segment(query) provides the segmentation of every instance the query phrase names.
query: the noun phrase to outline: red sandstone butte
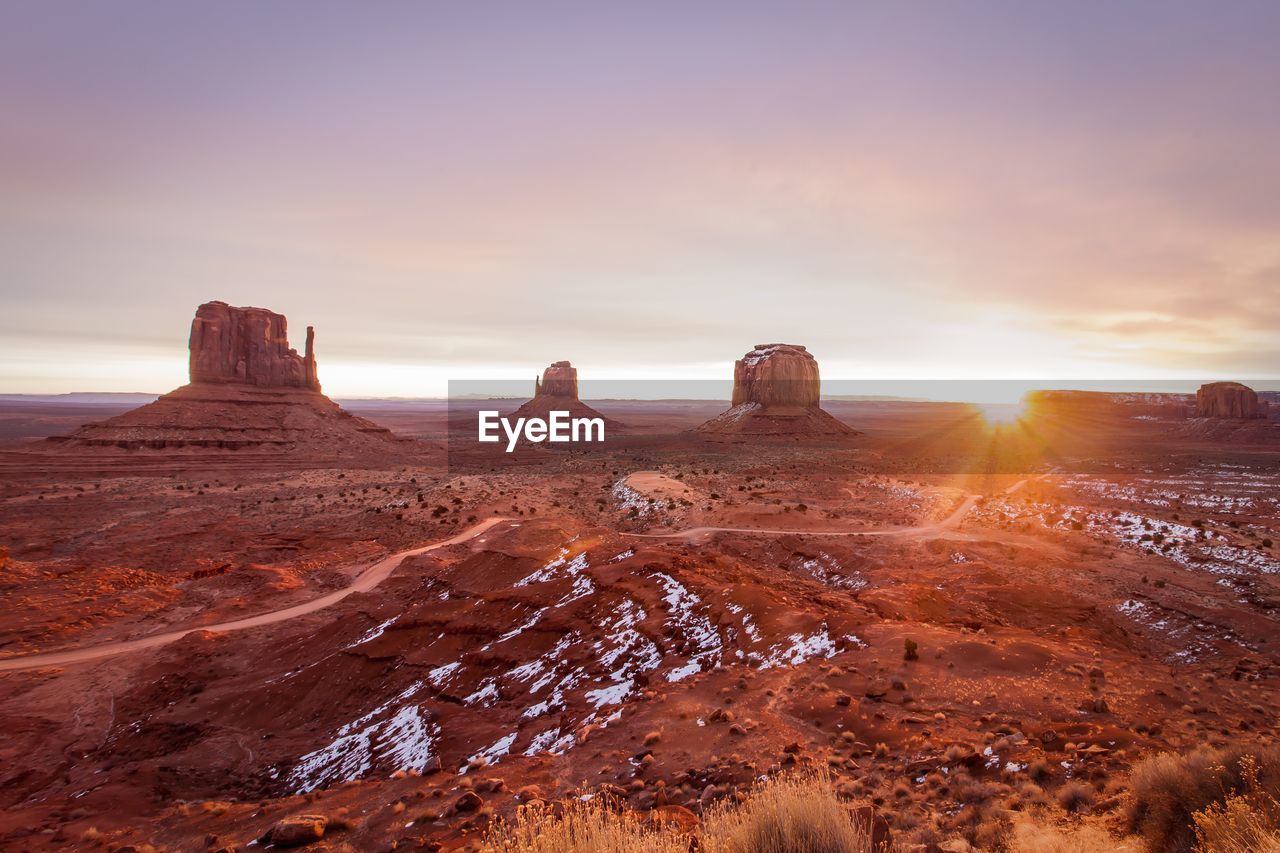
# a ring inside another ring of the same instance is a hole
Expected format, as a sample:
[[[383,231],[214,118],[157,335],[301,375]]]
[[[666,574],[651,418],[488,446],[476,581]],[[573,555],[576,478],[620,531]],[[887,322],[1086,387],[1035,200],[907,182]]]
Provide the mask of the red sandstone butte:
[[[735,363],[732,407],[753,402],[765,407],[778,406],[818,407],[820,398],[820,379],[817,361],[803,346],[784,344],[761,344]]]
[[[301,388],[320,391],[314,349],[314,328],[307,327],[305,355],[301,356],[288,344],[287,321],[284,316],[266,309],[253,307],[232,307],[219,300],[199,305],[192,323],[189,341],[189,376],[192,383],[205,382],[236,383],[272,388]]]
[[[1202,385],[1197,392],[1196,399],[1198,416],[1222,419],[1262,419],[1268,417],[1268,404],[1264,401],[1260,400],[1256,392],[1243,384],[1235,382],[1215,382]]]
[[[129,451],[245,451],[330,456],[384,454],[400,442],[390,431],[363,418],[353,416],[320,392],[314,346],[314,330],[308,326],[304,356],[288,345],[286,317],[266,309],[231,306],[217,300],[198,306],[189,337],[189,383],[144,406],[102,422],[86,424],[70,435],[54,437],[49,440],[67,451],[93,447]]]
[[[609,435],[622,426],[616,421],[605,417],[593,408],[581,402],[578,389],[577,370],[568,360],[553,362],[546,368],[540,378],[535,377],[534,397],[519,407],[513,415],[517,417],[533,417],[546,419],[551,411],[566,411],[574,418],[601,418],[604,422]]]
[[[853,429],[820,408],[820,378],[817,360],[801,345],[774,343],[758,345],[735,363],[731,409],[697,427],[702,433],[772,436],[837,436],[857,434]]]
[[[569,361],[556,361],[546,368],[540,380],[535,377],[535,398],[541,396],[550,396],[567,397],[578,401],[577,369],[573,367]]]

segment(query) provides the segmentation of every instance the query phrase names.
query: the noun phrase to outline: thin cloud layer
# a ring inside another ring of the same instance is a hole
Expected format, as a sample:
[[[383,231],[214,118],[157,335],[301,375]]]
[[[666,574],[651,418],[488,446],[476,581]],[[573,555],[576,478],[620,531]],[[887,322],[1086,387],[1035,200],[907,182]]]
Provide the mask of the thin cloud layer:
[[[268,306],[317,329],[325,388],[337,394],[438,394],[448,376],[522,375],[560,357],[601,375],[715,377],[754,342],[794,339],[818,354],[826,376],[948,378],[1268,377],[1280,346],[1280,113],[1274,107],[1280,13],[1273,5],[1125,4],[1123,8],[1047,9],[1000,3],[908,9],[899,4],[716,5],[529,9],[364,8],[282,3],[265,6],[118,4],[76,12],[34,4],[6,11],[0,31],[0,290],[0,391],[163,390],[184,380],[186,327],[196,303],[212,299]]]

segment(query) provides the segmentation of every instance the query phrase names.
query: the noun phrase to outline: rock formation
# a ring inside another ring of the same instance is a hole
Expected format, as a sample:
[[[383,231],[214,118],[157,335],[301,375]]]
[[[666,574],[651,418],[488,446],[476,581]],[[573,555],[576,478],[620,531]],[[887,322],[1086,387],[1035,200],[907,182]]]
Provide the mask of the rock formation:
[[[556,361],[546,368],[540,378],[535,377],[534,397],[515,410],[514,417],[529,417],[546,418],[551,411],[568,411],[571,417],[602,418],[605,422],[607,436],[616,431],[621,425],[617,422],[604,416],[596,410],[580,401],[578,393],[577,369],[568,361]]]
[[[334,456],[385,453],[401,442],[389,430],[347,412],[320,392],[314,348],[314,329],[308,328],[304,356],[288,346],[286,317],[262,308],[239,308],[215,301],[200,305],[192,322],[189,344],[189,383],[159,398],[154,402],[103,422],[84,425],[70,435],[49,439],[59,448],[105,447],[131,451],[187,449],[252,450]]]
[[[569,361],[558,361],[551,364],[544,372],[541,379],[535,378],[535,397],[545,396],[567,397],[578,401],[577,369],[573,367]]]
[[[840,436],[857,434],[853,429],[820,408],[820,379],[817,361],[804,346],[774,343],[758,345],[735,363],[733,392],[730,409],[698,427],[698,431],[711,434],[798,436]]]
[[[1215,382],[1202,385],[1196,393],[1197,413],[1201,417],[1224,419],[1262,419],[1268,417],[1268,404],[1259,398],[1257,393],[1245,385],[1235,382]]]
[[[314,329],[308,326],[304,357],[288,344],[286,317],[266,309],[250,307],[233,307],[217,300],[200,305],[192,322],[189,343],[189,378],[192,383],[207,382],[246,384],[266,388],[302,388],[319,391],[314,348]]]
[[[817,407],[820,399],[820,381],[817,361],[803,346],[784,344],[761,344],[735,363],[732,406],[754,403],[767,407],[776,406]]]

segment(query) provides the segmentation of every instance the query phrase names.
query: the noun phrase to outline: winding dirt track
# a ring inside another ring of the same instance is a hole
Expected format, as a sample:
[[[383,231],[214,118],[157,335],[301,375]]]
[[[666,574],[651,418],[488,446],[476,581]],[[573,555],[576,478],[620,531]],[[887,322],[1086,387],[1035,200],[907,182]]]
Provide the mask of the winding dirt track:
[[[875,528],[863,530],[780,529],[721,527],[695,527],[676,532],[655,534],[626,533],[622,535],[643,538],[696,540],[712,533],[723,532],[744,534],[846,536],[894,536],[932,534],[955,527],[979,499],[979,495],[968,495],[962,503],[946,518],[934,524],[908,527]]]
[[[326,608],[355,593],[372,590],[393,573],[406,558],[464,542],[484,533],[497,524],[509,520],[501,517],[491,517],[448,539],[393,554],[368,567],[347,587],[297,605],[228,622],[196,626],[152,635],[133,640],[121,641],[65,651],[25,655],[0,660],[0,672],[60,666],[91,661],[123,653],[157,647],[177,640],[194,631],[228,632],[277,623]]]
[[[406,558],[469,541],[509,518],[490,517],[451,538],[393,554],[366,568],[350,586],[300,604],[232,621],[191,627],[152,635],[132,640],[114,642],[72,650],[17,656],[0,660],[0,672],[18,671],[88,662],[124,653],[158,647],[177,640],[194,631],[228,632],[274,624],[326,608],[355,593],[372,590],[393,573]],[[878,536],[927,535],[956,527],[981,496],[968,494],[963,502],[946,518],[934,524],[920,526],[836,531],[718,527],[698,527],[672,533],[652,534],[626,533],[633,537],[659,539],[694,539],[718,532],[773,535]],[[1006,494],[1012,494],[1022,488],[1029,480],[1023,479],[1006,489]]]
[[[933,534],[956,527],[982,496],[970,494],[949,516],[938,522],[928,525],[905,527],[876,528],[864,530],[821,530],[720,527],[696,527],[669,533],[642,534],[638,533],[624,533],[623,535],[641,538],[702,540],[711,533],[722,532],[745,534],[843,536],[893,536]],[[1055,472],[1051,471],[1037,476],[1022,479],[1005,489],[1005,495],[1013,495],[1032,480],[1042,480]]]

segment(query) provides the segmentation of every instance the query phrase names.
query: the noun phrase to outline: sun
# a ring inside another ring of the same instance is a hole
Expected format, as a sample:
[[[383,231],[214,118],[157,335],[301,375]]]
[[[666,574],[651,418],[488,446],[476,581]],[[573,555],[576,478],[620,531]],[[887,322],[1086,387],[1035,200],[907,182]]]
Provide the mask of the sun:
[[[986,403],[976,404],[976,408],[989,426],[996,427],[1013,425],[1024,419],[1027,413],[1027,406],[1025,400],[1013,403]]]

